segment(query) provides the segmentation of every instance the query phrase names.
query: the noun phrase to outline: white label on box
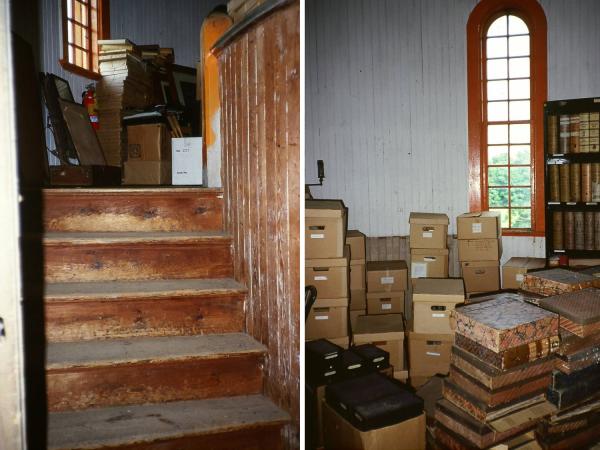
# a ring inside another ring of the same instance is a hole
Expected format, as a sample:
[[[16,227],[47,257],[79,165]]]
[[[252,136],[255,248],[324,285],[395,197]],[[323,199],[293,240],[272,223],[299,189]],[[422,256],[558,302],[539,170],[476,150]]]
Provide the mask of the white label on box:
[[[318,315],[320,316],[315,316],[315,320],[328,320],[328,315]]]
[[[524,279],[524,274],[519,273],[517,274],[516,275],[516,281],[518,282],[522,282]]]
[[[316,281],[324,281],[328,280],[328,277],[327,276],[319,275],[320,276],[315,276],[314,279]]]
[[[432,352],[428,351],[427,350],[426,355],[431,356],[440,356],[442,355],[438,352]]]
[[[388,310],[392,309],[392,304],[390,303],[385,303],[381,304],[381,309],[384,310]]]
[[[311,234],[310,237],[312,239],[324,239],[324,234]]]
[[[437,318],[443,318],[447,316],[443,313],[432,313],[432,317]]]
[[[326,372],[325,371],[324,376],[330,376],[335,374],[336,372],[334,369],[333,371]]]
[[[184,138],[172,138],[172,185],[202,185],[202,169],[203,165],[202,152],[202,137],[188,137]]]
[[[325,356],[324,360],[325,359],[330,359],[337,358],[338,355],[336,354],[333,354]]]
[[[381,277],[380,279],[380,283],[383,284],[393,284],[394,282],[394,277],[387,276],[389,277]]]
[[[429,231],[426,231],[422,233],[422,237],[425,238],[432,238],[433,236],[433,232]]]
[[[434,262],[438,259],[436,257],[430,256],[427,256],[423,257],[424,261],[429,262]]]
[[[427,276],[427,263],[425,262],[413,262],[411,265],[411,278],[426,278]]]
[[[380,362],[384,360],[385,359],[382,355],[382,357],[378,357],[373,360],[374,363]]]
[[[482,233],[482,224],[480,223],[473,223],[472,226],[472,233]]]

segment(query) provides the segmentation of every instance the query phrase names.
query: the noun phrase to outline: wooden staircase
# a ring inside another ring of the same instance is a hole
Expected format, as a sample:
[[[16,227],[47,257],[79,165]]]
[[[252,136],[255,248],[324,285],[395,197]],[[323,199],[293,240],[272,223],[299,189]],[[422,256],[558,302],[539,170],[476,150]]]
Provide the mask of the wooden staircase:
[[[281,429],[290,418],[263,395],[263,364],[267,348],[244,333],[245,321],[244,304],[246,289],[234,280],[230,236],[223,232],[222,191],[213,189],[188,188],[120,189],[49,189],[44,192],[44,239],[47,403],[49,411],[48,448],[53,450],[96,449],[142,450],[249,449],[281,449]]]

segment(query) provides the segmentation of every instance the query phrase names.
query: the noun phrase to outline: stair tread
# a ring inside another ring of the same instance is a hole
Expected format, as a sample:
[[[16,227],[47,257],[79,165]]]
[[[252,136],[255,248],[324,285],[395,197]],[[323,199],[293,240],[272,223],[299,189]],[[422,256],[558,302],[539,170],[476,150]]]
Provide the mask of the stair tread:
[[[226,333],[188,336],[144,337],[53,343],[47,344],[46,361],[46,368],[50,370],[75,368],[76,367],[93,367],[116,364],[128,364],[147,361],[164,361],[197,358],[214,358],[233,355],[252,354],[264,354],[267,348],[245,333]]]
[[[244,285],[230,278],[221,279],[181,279],[159,280],[130,281],[92,282],[46,283],[45,294],[46,300],[100,298],[104,300],[117,299],[124,296],[130,297],[145,297],[150,294],[157,297],[169,297],[196,294],[245,293],[247,290]]]
[[[181,241],[193,241],[224,239],[228,239],[231,237],[222,231],[199,231],[193,232],[185,231],[173,231],[159,232],[153,231],[151,232],[46,232],[43,238],[44,242],[50,244],[73,243],[114,243],[125,242],[129,243],[138,242]]]
[[[290,417],[261,394],[210,399],[141,405],[134,405],[89,409],[80,411],[49,413],[49,449],[55,450],[75,447],[91,449],[135,443],[151,442],[155,440],[238,430],[252,427],[285,424]]]

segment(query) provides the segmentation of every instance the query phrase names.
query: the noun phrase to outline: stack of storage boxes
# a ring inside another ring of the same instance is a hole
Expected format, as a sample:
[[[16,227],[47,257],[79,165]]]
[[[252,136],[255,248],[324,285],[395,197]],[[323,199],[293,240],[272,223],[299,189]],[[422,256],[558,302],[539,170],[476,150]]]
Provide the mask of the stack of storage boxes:
[[[314,285],[317,290],[317,299],[306,321],[306,340],[326,338],[340,345],[347,347],[348,343],[349,270],[349,246],[344,245],[347,225],[347,210],[341,200],[306,200],[305,210],[305,286]]]
[[[461,271],[465,284],[465,289],[467,294],[496,291],[500,289],[499,261],[502,253],[500,213],[493,211],[485,211],[462,214],[457,219],[458,249],[459,259],[461,266]]]
[[[448,259],[447,236],[449,220],[446,214],[412,212],[409,219],[410,227],[410,250],[411,278],[413,285],[415,280],[421,278],[448,278]]]
[[[397,260],[391,261],[370,261],[367,265],[367,315],[404,313],[405,309],[405,292],[407,289],[407,266],[405,261]]]
[[[450,325],[450,316],[456,305],[464,302],[464,288],[462,279],[430,279],[416,279],[413,289],[413,329],[408,335],[409,347],[409,365],[411,384],[415,387],[422,385],[431,377],[437,374],[447,374],[449,370],[451,348],[453,340],[453,332]]]
[[[354,329],[357,317],[366,314],[366,238],[364,234],[357,230],[348,230],[346,237],[346,244],[350,246],[350,318],[351,328]]]

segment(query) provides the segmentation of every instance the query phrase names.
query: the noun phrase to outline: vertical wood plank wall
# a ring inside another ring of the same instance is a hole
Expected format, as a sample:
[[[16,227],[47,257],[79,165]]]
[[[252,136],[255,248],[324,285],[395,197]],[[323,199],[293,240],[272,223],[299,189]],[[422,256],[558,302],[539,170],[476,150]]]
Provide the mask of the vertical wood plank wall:
[[[248,332],[269,348],[264,392],[292,415],[292,423],[285,431],[286,448],[299,448],[299,384],[300,212],[300,148],[299,117],[300,99],[299,2],[294,2],[264,18],[233,41],[219,55],[222,107],[221,117],[226,227],[233,237],[235,277],[249,287],[246,308]]]

